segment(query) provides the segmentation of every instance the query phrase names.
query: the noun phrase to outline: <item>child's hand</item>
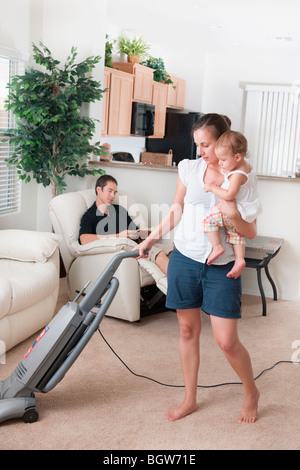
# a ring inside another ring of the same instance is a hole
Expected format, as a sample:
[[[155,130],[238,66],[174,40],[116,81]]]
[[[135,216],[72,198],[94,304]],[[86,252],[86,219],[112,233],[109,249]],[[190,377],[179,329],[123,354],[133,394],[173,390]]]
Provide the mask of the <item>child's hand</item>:
[[[212,184],[210,183],[205,183],[204,188],[205,192],[211,192],[212,188]]]

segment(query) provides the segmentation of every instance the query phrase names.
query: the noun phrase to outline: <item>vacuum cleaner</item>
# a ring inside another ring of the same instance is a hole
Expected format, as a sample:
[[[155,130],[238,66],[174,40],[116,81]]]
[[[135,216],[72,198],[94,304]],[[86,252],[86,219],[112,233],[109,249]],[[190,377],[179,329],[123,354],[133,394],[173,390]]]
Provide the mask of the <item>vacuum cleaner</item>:
[[[40,334],[26,353],[13,372],[9,377],[0,383],[0,423],[11,419],[22,418],[25,423],[32,423],[38,421],[38,412],[35,406],[35,392],[47,393],[53,389],[62,379],[97,330],[115,295],[119,286],[119,281],[114,275],[122,260],[126,258],[140,256],[138,251],[120,252],[113,258],[88,292],[84,294],[90,282],[85,285],[73,301],[69,301],[66,305],[62,307],[56,315]],[[83,296],[82,300],[78,303],[78,299]]]

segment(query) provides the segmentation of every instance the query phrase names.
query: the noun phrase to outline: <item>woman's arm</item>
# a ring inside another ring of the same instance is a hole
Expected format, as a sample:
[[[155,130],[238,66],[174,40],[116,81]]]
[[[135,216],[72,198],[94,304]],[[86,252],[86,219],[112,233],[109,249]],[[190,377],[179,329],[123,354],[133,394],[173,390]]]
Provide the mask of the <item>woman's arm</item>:
[[[184,202],[184,198],[186,193],[186,189],[179,176],[177,180],[175,197],[172,205],[168,213],[162,220],[152,231],[148,237],[134,249],[139,249],[140,257],[144,257],[144,250],[150,250],[154,244],[167,234],[178,224],[181,219],[183,210]]]
[[[255,238],[257,234],[257,226],[256,221],[249,223],[243,220],[237,208],[235,200],[231,201],[220,200],[218,204],[219,209],[228,217],[234,226],[237,231],[243,236],[249,239]]]

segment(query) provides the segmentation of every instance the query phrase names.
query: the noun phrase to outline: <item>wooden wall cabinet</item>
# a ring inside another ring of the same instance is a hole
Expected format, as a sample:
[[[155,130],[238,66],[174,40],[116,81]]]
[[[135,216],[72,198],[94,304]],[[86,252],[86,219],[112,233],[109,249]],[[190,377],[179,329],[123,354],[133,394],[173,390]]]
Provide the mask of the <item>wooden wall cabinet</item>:
[[[165,134],[166,113],[167,103],[168,89],[168,85],[153,81],[153,85],[152,104],[155,105],[154,133],[153,138],[163,138]]]
[[[110,89],[103,94],[102,115],[101,132],[102,136],[131,136],[132,101],[147,103],[155,105],[154,135],[152,137],[159,138],[163,138],[165,134],[166,111],[167,107],[181,110],[184,109],[185,97],[186,81],[177,77],[172,76],[171,78],[176,88],[174,89],[172,84],[168,85],[153,81],[153,69],[139,64],[115,62],[112,68],[104,67],[104,72],[103,87]]]
[[[104,136],[108,135],[108,127],[109,105],[110,85],[111,69],[107,67],[104,67],[103,88],[108,90],[103,94],[102,103],[102,112],[101,131],[101,135]]]
[[[151,104],[152,102],[152,90],[153,76],[154,70],[150,68],[137,63],[115,62],[113,64],[114,69],[117,69],[133,75],[134,77],[133,101],[141,102]]]
[[[184,109],[185,101],[185,99],[186,81],[182,79],[177,77],[171,76],[171,80],[173,81],[173,84],[169,84],[168,87],[168,92],[167,107],[178,109]],[[173,86],[175,86],[175,90],[174,88]]]
[[[103,103],[102,122],[102,136],[129,136],[131,128],[132,99],[133,93],[133,76],[124,72],[110,68],[105,67],[104,74],[104,85],[110,89]]]

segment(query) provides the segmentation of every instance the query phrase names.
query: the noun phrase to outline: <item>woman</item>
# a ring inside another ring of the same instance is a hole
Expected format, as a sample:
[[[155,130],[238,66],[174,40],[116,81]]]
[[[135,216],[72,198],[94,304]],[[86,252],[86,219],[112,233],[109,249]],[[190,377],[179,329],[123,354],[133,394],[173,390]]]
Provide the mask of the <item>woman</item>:
[[[233,247],[225,242],[225,229],[220,230],[221,241],[226,251],[214,263],[208,266],[206,260],[211,250],[211,246],[201,228],[201,222],[205,214],[216,202],[215,195],[204,192],[204,183],[222,184],[224,180],[214,149],[217,140],[221,134],[230,129],[231,122],[227,117],[216,114],[208,114],[201,117],[196,123],[193,129],[193,136],[201,159],[181,161],[178,167],[178,177],[174,202],[168,214],[144,241],[139,246],[140,256],[144,257],[144,250],[149,249],[178,224],[174,240],[175,246],[170,259],[168,270],[168,289],[166,303],[167,308],[176,308],[180,330],[180,355],[185,387],[184,400],[178,407],[167,412],[167,419],[173,421],[183,418],[197,409],[197,383],[200,360],[199,344],[201,328],[201,309],[210,316],[215,339],[229,362],[242,381],[244,388],[244,402],[238,419],[238,423],[251,423],[256,420],[259,394],[255,384],[249,354],[239,339],[237,331],[237,320],[240,316],[241,296],[241,279],[228,278],[227,273],[232,268],[234,261]],[[254,238],[256,234],[256,224],[243,221],[234,202],[219,201],[222,210],[231,220],[237,231],[247,238]]]

